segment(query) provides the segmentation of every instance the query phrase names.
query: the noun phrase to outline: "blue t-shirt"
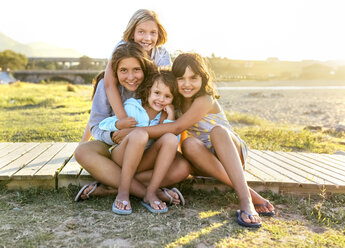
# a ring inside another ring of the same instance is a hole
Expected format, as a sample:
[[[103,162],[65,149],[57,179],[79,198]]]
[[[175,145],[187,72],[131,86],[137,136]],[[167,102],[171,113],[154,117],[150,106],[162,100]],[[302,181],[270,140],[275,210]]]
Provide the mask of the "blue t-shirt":
[[[158,125],[161,117],[161,112],[159,112],[156,116],[156,117],[151,120],[150,119],[146,111],[143,107],[140,99],[138,99],[130,98],[124,102],[124,108],[126,112],[129,117],[134,117],[137,122],[137,127],[142,127]],[[116,131],[118,130],[115,125],[118,120],[119,120],[116,116],[112,116],[107,118],[100,122],[99,127],[102,130],[111,132]],[[148,147],[152,144],[153,140],[151,139],[150,139],[147,144],[146,148]],[[167,123],[174,122],[174,121],[165,119],[162,123]]]

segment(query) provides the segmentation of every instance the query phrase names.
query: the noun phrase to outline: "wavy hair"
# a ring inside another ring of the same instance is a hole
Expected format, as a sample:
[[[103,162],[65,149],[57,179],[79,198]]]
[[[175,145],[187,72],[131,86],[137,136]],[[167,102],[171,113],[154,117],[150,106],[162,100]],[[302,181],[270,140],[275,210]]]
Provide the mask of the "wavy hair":
[[[151,89],[154,83],[158,80],[168,87],[173,97],[173,102],[171,103],[175,106],[177,105],[176,104],[178,93],[177,85],[175,76],[174,75],[171,70],[169,70],[162,69],[156,71],[148,76],[145,80],[146,82],[141,84],[138,88],[136,92],[136,94],[137,98],[141,99],[143,107],[144,106],[148,104],[148,99],[151,92]]]

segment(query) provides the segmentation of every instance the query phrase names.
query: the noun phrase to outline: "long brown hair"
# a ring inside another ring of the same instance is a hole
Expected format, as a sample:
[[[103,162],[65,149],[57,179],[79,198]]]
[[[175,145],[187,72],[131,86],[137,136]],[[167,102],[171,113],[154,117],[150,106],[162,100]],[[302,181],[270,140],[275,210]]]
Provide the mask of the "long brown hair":
[[[200,76],[202,80],[202,85],[199,91],[192,98],[193,102],[196,97],[198,97],[206,94],[211,96],[214,98],[218,99],[219,97],[216,90],[214,83],[214,77],[213,73],[209,68],[206,63],[206,62],[199,54],[195,53],[183,53],[178,55],[174,61],[172,67],[172,71],[176,78],[182,77],[184,74],[187,67],[189,67],[193,72],[195,74]]]
[[[134,42],[128,42],[121,44],[117,47],[112,56],[111,63],[112,69],[115,76],[118,81],[117,72],[118,66],[121,60],[125,58],[136,58],[140,64],[141,68],[143,71],[144,75],[144,79],[150,74],[156,70],[156,66],[152,60],[149,57],[147,53],[142,46]],[[102,72],[98,74],[94,80],[95,81],[93,93],[92,97],[92,99],[94,95],[97,87],[100,80],[104,78],[104,72]],[[142,83],[143,84],[145,83],[145,79]]]

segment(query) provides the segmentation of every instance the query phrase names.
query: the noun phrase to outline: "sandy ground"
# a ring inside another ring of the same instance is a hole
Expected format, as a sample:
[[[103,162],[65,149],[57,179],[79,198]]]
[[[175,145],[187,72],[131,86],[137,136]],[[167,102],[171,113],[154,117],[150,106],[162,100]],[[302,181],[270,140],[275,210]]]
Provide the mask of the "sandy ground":
[[[315,125],[329,128],[334,127],[339,124],[345,125],[345,82],[341,83],[337,82],[333,83],[311,82],[246,82],[242,83],[217,83],[219,93],[221,97],[220,102],[222,106],[225,110],[251,114],[267,120],[279,123],[303,125]],[[302,86],[308,87],[340,86],[344,88],[340,89],[329,89],[325,88],[313,89],[297,89],[293,90],[279,89],[251,89],[248,87],[262,87]],[[222,87],[245,87],[248,89],[238,89],[222,90]]]

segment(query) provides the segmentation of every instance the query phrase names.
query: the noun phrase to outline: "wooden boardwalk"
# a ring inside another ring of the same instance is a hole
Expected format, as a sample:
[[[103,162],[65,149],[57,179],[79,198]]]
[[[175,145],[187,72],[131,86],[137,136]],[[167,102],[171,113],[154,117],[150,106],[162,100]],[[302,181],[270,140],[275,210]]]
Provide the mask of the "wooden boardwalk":
[[[249,150],[249,159],[246,168],[245,175],[249,185],[258,191],[269,190],[278,193],[307,194],[315,194],[320,193],[324,188],[326,192],[339,193],[345,193],[345,155],[336,155],[294,152],[280,152]],[[0,143],[0,181],[10,189],[35,187],[52,188],[66,187],[70,184],[77,185],[82,185],[93,180],[89,173],[81,168],[73,156],[74,151],[78,144],[76,143]],[[215,180],[203,178],[192,178],[193,187],[209,190],[215,187],[220,189],[228,187]]]

